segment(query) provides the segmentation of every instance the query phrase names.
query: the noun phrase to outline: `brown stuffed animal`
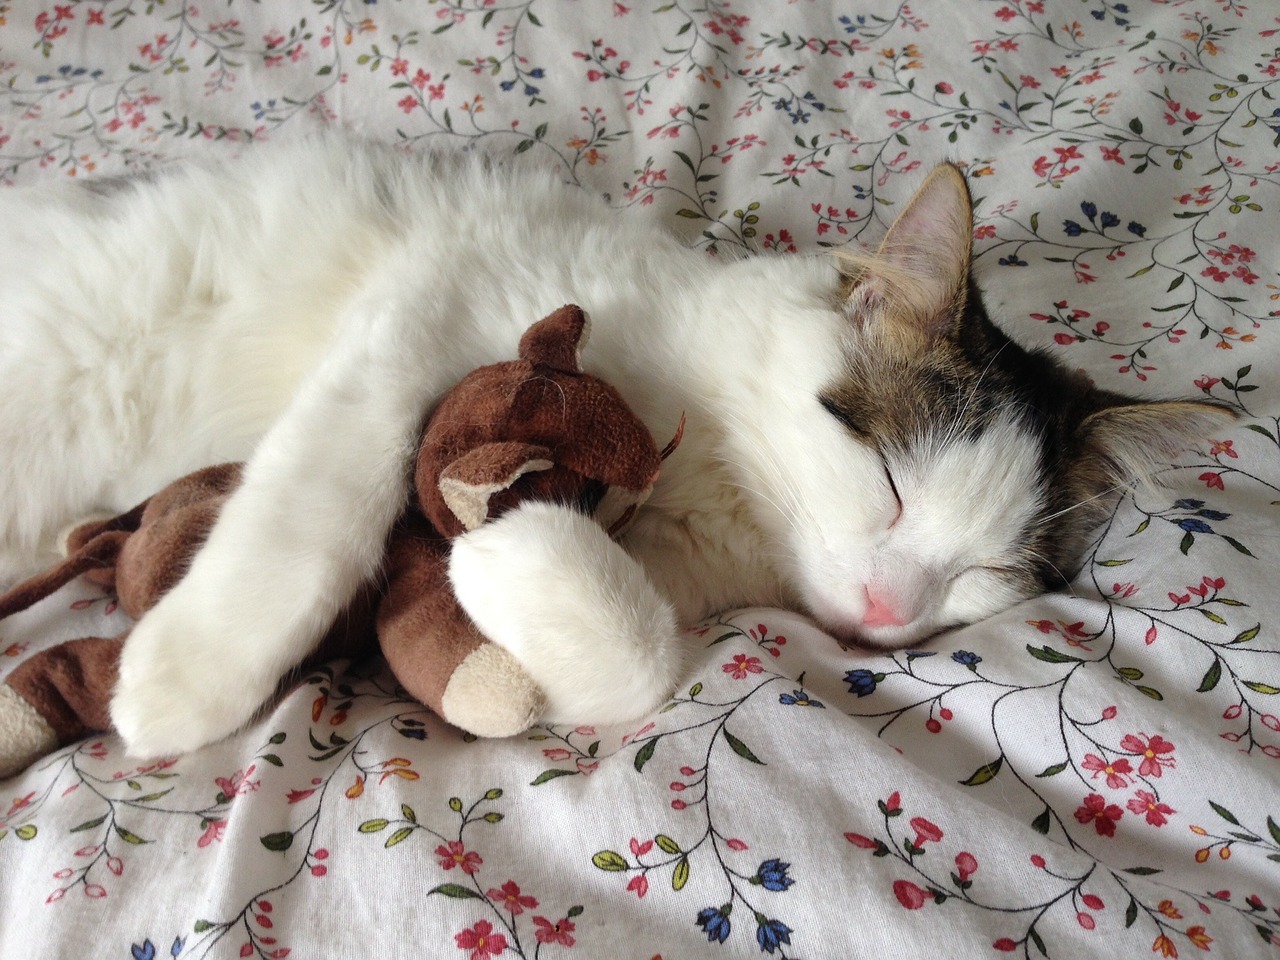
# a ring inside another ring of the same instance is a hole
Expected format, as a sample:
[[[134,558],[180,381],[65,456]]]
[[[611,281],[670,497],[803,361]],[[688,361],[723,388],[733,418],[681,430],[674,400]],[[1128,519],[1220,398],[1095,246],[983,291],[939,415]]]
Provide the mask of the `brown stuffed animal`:
[[[449,541],[528,498],[576,505],[616,536],[653,487],[662,457],[645,427],[611,386],[582,372],[578,358],[589,324],[581,308],[567,305],[527,330],[520,342],[519,359],[473,371],[443,398],[426,425],[415,467],[415,498],[389,537],[380,578],[364,587],[335,624],[312,661],[373,651],[375,638],[401,686],[447,721],[478,736],[507,736],[536,724],[543,706],[542,693],[517,660],[477,631],[453,596],[447,577]],[[178,581],[211,528],[221,506],[239,482],[240,464],[227,464],[191,473],[124,515],[75,529],[68,540],[69,556],[62,564],[21,584],[0,599],[0,618],[25,608],[81,574],[116,592],[123,610],[136,620]],[[33,655],[0,684],[0,778],[16,771],[58,746],[109,728],[108,706],[125,637],[76,639]]]

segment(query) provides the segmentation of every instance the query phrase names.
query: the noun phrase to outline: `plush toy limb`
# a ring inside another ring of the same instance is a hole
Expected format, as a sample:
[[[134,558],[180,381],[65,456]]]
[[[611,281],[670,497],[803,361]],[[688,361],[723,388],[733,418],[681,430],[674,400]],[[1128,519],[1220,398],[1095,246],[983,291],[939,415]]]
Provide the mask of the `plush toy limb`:
[[[70,641],[36,654],[19,665],[0,687],[0,778],[11,775],[57,747],[110,728],[107,706],[117,675],[119,658],[124,639],[89,637]]]
[[[7,684],[0,684],[0,781],[13,776],[60,745],[57,735],[36,709]]]
[[[80,575],[92,571],[113,568],[128,536],[127,532],[113,530],[99,533],[61,563],[18,584],[0,598],[0,619],[21,611],[50,595]]]
[[[389,546],[385,571],[389,582],[378,612],[377,632],[384,655],[402,687],[452,725],[478,736],[499,737],[521,733],[539,720],[545,704],[541,689],[512,655],[488,642],[473,626],[452,595],[447,576],[447,543],[419,517],[404,520]]]

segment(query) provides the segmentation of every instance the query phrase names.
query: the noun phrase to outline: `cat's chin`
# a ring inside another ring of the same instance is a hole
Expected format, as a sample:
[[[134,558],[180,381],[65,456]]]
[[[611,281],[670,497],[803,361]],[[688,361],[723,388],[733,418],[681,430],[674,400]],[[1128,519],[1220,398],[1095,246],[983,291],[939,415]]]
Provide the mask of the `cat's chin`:
[[[822,629],[833,637],[843,649],[863,652],[882,653],[920,646],[949,629],[945,626],[923,624],[909,624],[901,626],[873,627],[862,624],[854,624],[843,618],[826,617],[811,612],[811,616]]]

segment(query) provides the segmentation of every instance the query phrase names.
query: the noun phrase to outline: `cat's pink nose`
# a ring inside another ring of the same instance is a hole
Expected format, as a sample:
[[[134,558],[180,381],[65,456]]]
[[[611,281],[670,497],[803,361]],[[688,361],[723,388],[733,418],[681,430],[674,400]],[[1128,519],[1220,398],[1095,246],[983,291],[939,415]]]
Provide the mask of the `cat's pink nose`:
[[[864,625],[873,627],[888,626],[902,626],[909,622],[911,618],[903,614],[896,604],[896,600],[888,594],[879,590],[868,587],[866,591],[866,604],[863,620]]]

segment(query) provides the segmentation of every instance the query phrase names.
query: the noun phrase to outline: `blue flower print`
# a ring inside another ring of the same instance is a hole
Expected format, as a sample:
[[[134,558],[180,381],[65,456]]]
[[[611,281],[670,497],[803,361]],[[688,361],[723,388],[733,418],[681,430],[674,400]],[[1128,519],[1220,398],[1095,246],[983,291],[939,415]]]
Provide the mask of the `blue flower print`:
[[[758,926],[756,936],[757,941],[762,951],[772,954],[780,944],[790,944],[789,934],[794,931],[780,921],[766,919],[761,915],[757,914]]]
[[[797,689],[790,694],[781,694],[779,697],[779,702],[784,705],[791,705],[821,708],[826,708],[822,702],[813,699],[802,690]]]
[[[696,924],[704,930],[708,937],[708,942],[717,942],[724,943],[727,939],[731,930],[731,926],[728,916],[731,907],[727,905],[720,908],[707,907],[698,913],[696,919]]]
[[[978,663],[982,662],[982,657],[969,651],[962,650],[952,653],[952,660],[963,665],[971,670],[975,670]]]
[[[774,858],[761,863],[756,876],[753,880],[768,890],[776,892],[784,891],[796,882],[788,874],[791,864]]]
[[[849,685],[850,692],[855,694],[859,697],[864,697],[874,692],[878,682],[875,674],[865,669],[855,669],[846,673],[844,679]]]

